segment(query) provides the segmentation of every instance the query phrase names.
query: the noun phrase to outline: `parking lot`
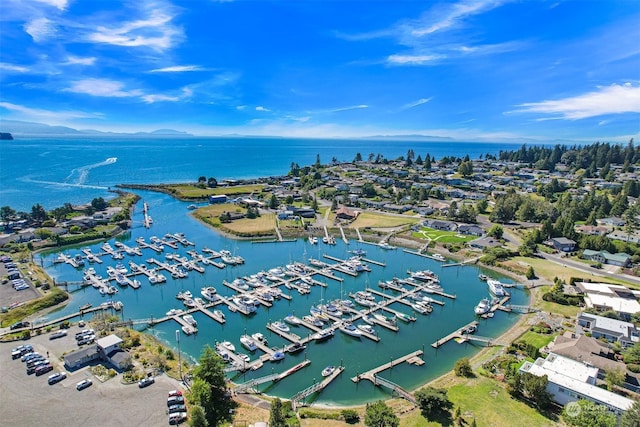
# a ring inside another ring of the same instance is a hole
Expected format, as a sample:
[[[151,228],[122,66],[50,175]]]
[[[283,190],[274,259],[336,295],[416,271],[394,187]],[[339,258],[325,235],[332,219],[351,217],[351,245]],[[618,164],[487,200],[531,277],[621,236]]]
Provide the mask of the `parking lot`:
[[[167,391],[179,388],[177,381],[165,376],[156,377],[155,383],[141,390],[136,384],[126,385],[121,383],[121,374],[103,383],[93,376],[87,367],[72,372],[65,370],[62,354],[77,349],[75,334],[83,328],[73,325],[66,337],[50,340],[47,333],[29,340],[7,343],[0,343],[0,396],[0,411],[3,425],[22,426],[105,426],[109,425],[144,426],[168,426],[167,404]],[[18,359],[12,360],[11,350],[21,344],[31,344],[37,352],[46,356],[49,352],[49,359],[54,367],[53,371],[39,377],[26,374],[26,366]],[[63,370],[68,373],[68,377],[55,385],[48,385],[47,379],[50,374]],[[76,384],[87,377],[93,381],[93,385],[82,391],[76,390]]]
[[[21,272],[21,276],[24,278],[25,282],[29,287],[19,291],[15,290],[12,286],[12,282],[8,279],[0,285],[0,307],[9,307],[13,304],[17,304],[28,301],[41,295],[33,286],[28,275],[24,276]],[[0,262],[0,278],[7,278],[9,274],[4,262]],[[14,260],[15,265],[20,264]]]

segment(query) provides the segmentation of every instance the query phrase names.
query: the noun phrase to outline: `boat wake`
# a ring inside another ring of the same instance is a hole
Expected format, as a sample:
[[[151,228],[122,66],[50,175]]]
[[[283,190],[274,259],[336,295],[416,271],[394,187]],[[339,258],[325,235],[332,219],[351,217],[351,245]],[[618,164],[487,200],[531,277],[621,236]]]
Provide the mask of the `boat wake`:
[[[113,164],[117,162],[117,157],[110,157],[104,161],[84,166],[71,170],[70,174],[65,179],[63,183],[65,184],[69,184],[69,181],[76,181],[71,183],[73,185],[84,185],[87,181],[89,174],[90,170],[103,166]]]
[[[76,188],[82,188],[103,190],[107,190],[110,188],[107,186],[103,186],[83,184],[72,183],[62,182],[46,181],[42,180],[36,180],[28,178],[22,178],[21,181],[26,182],[51,186],[63,187]]]

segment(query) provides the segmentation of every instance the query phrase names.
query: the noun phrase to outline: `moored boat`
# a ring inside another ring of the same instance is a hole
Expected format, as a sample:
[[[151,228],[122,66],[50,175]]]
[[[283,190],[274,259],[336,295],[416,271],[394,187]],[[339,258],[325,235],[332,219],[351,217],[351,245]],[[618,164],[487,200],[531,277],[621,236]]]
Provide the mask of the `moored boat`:
[[[373,335],[375,335],[375,330],[371,325],[367,324],[361,324],[356,326],[358,329],[366,333]]]
[[[495,296],[500,298],[509,295],[507,291],[503,287],[502,283],[497,280],[492,279],[488,279],[487,282],[490,292]]]
[[[195,327],[196,325],[197,327],[197,322],[192,315],[188,314],[182,317],[182,319],[190,325]]]
[[[254,339],[247,335],[243,335],[240,337],[240,341],[243,346],[244,347],[248,350],[252,352],[256,351],[258,347],[257,346],[254,340]]]
[[[201,295],[206,299],[213,302],[217,301],[219,298],[218,294],[217,296],[217,291],[214,287],[210,286],[208,287],[203,287],[201,290]]]
[[[270,361],[275,362],[277,362],[283,360],[286,356],[284,352],[280,351],[275,351],[270,358]]]
[[[323,377],[327,377],[334,373],[337,368],[338,367],[332,366],[328,366],[324,368],[321,374]]]
[[[284,318],[284,321],[289,324],[296,326],[300,325],[302,323],[300,319],[292,314],[290,314]]]
[[[311,336],[312,339],[317,342],[321,342],[326,340],[334,336],[334,332],[333,329],[328,328],[320,331],[316,333]]]
[[[361,338],[362,334],[360,330],[353,325],[352,323],[348,322],[342,322],[338,327],[340,331],[346,334],[356,338]]]
[[[488,298],[484,298],[475,306],[474,311],[475,315],[481,315],[485,314],[489,312],[491,308],[491,304]]]
[[[273,327],[282,332],[288,333],[290,330],[289,326],[287,326],[284,322],[280,321],[276,321],[272,323],[272,325]]]

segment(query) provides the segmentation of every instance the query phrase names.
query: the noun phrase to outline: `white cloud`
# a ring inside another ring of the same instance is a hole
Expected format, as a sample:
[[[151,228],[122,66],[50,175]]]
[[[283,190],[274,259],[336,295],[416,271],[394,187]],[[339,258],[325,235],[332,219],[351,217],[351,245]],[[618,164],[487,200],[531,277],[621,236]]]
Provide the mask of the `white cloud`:
[[[158,94],[149,94],[147,95],[143,95],[142,98],[145,102],[151,104],[151,103],[160,102],[175,102],[181,100],[181,97],[177,96],[170,96]]]
[[[331,112],[340,112],[353,110],[360,109],[364,109],[369,108],[369,106],[364,104],[360,104],[360,105],[349,106],[345,107],[341,107],[330,110],[328,111]]]
[[[475,15],[480,14],[500,6],[505,1],[469,0],[456,3],[437,6],[421,18],[410,31],[412,35],[419,37],[450,29],[457,26],[466,18]]]
[[[105,79],[89,78],[91,79],[86,79],[74,81],[70,87],[65,89],[68,92],[78,93],[101,97],[135,97],[144,95],[140,90],[124,90],[124,84],[121,82]]]
[[[414,102],[404,105],[402,109],[404,110],[413,108],[424,104],[430,102],[433,98],[434,97],[430,97],[428,98],[422,98]]]
[[[445,57],[441,55],[390,55],[387,59],[388,63],[396,65],[421,65],[435,61]]]
[[[272,111],[262,106],[258,106],[254,109],[257,111],[264,112],[269,112]]]
[[[17,119],[36,121],[58,122],[73,119],[101,118],[104,116],[99,113],[89,113],[80,111],[68,110],[59,110],[57,109],[53,111],[49,110],[32,108],[7,102],[0,102],[0,108],[3,108],[13,113],[13,117]]]
[[[48,5],[53,6],[61,10],[65,10],[67,8],[68,4],[68,0],[36,0],[37,2],[44,3]]]
[[[53,22],[46,18],[38,18],[30,21],[24,26],[24,30],[32,37],[35,42],[43,42],[48,39],[56,35],[57,31],[57,27]]]
[[[0,70],[12,72],[16,72],[21,73],[27,72],[30,70],[26,67],[20,66],[17,65],[0,62]]]
[[[183,29],[172,23],[175,14],[171,7],[166,6],[159,2],[141,2],[143,17],[134,20],[99,26],[89,33],[87,37],[91,42],[130,47],[147,47],[160,51],[170,48],[183,38]]]
[[[161,73],[182,72],[203,71],[204,69],[202,67],[194,65],[186,65],[182,66],[173,66],[156,69],[151,70],[150,72],[153,73]]]
[[[62,64],[65,65],[84,65],[89,66],[94,64],[97,59],[96,57],[78,57],[69,55],[67,58],[67,61]]]
[[[640,86],[634,86],[629,83],[622,85],[615,84],[605,87],[600,87],[595,91],[572,97],[555,100],[546,100],[541,102],[525,103],[517,106],[522,108],[515,112],[525,112],[538,113],[555,116],[551,118],[559,118],[573,120],[595,117],[609,114],[634,113],[640,113]]]

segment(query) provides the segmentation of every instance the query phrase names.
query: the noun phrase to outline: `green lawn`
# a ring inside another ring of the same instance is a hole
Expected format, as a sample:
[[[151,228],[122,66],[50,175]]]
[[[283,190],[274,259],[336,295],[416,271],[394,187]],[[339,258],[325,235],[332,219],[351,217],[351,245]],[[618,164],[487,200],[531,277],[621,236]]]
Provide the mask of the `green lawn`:
[[[473,240],[478,237],[472,236],[464,236],[452,231],[442,231],[429,228],[423,227],[418,231],[412,233],[412,236],[418,238],[426,240],[428,238],[435,242],[442,243],[465,243]]]
[[[548,334],[548,335],[537,333],[532,331],[528,331],[515,341],[522,341],[532,345],[539,349],[545,346],[551,342],[554,338],[556,334]]]
[[[526,426],[530,427],[537,426],[550,426],[556,423],[548,419],[526,404],[512,398],[502,386],[494,380],[482,376],[451,387],[448,391],[449,398],[455,405],[460,407],[463,416],[469,425],[474,417],[478,426]]]
[[[543,295],[551,290],[551,286],[545,286],[539,289],[539,297],[533,305],[543,311],[548,312],[559,314],[565,317],[574,318],[581,310],[581,308],[577,306],[563,305],[552,302],[544,301],[542,298]]]

